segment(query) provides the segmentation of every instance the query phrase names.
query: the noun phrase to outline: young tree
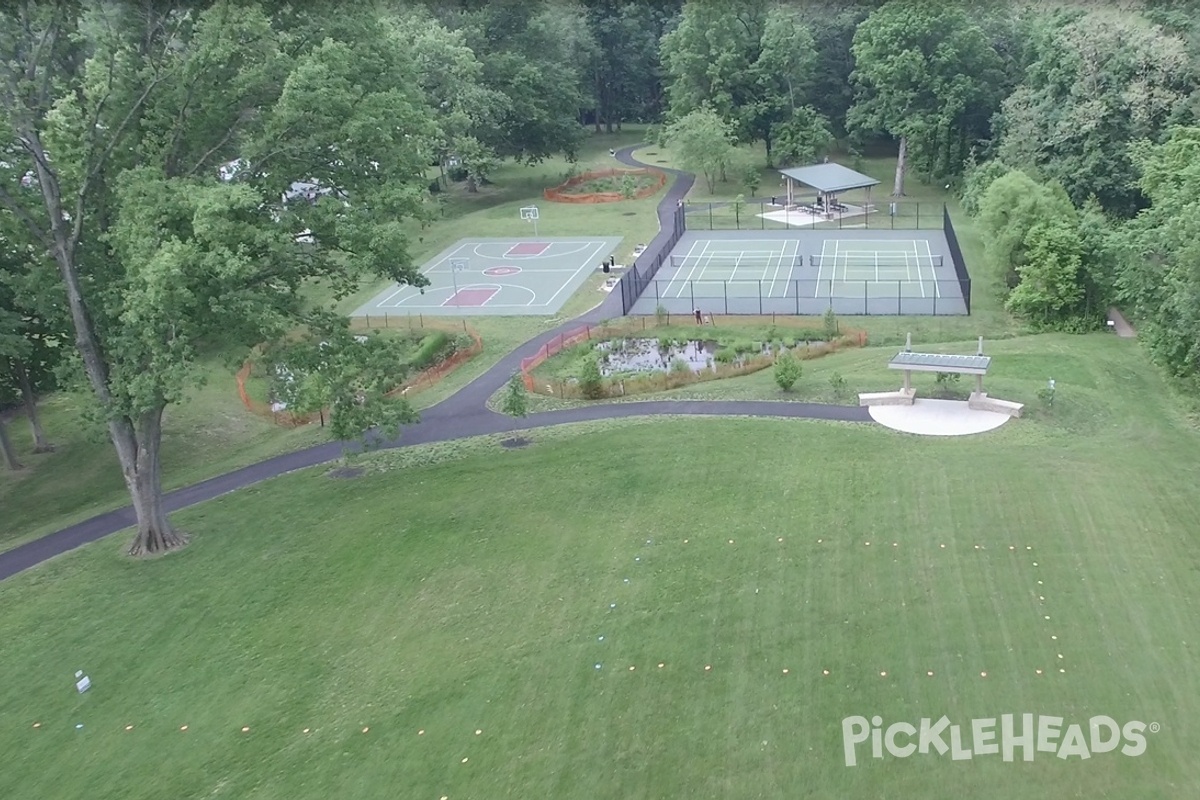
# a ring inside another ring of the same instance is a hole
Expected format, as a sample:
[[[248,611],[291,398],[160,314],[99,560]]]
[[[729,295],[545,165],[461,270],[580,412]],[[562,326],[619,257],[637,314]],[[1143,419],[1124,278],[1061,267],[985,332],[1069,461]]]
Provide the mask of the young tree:
[[[774,380],[781,390],[786,392],[791,390],[802,374],[803,368],[801,362],[792,353],[785,353],[776,358],[774,365]]]
[[[703,174],[710,193],[714,191],[717,180],[729,163],[734,151],[731,132],[723,119],[713,110],[701,107],[668,126],[665,133],[666,141],[684,169]]]
[[[520,418],[526,417],[528,413],[528,404],[527,391],[520,372],[514,372],[507,383],[502,405],[503,413]]]
[[[211,344],[249,344],[273,338],[303,320],[306,312],[297,291],[306,280],[320,276],[340,294],[350,291],[364,273],[382,274],[403,283],[425,284],[408,257],[404,220],[423,215],[434,129],[405,50],[368,10],[343,7],[324,37],[315,37],[305,17],[268,17],[259,5],[219,0],[200,10],[179,0],[137,6],[119,1],[51,4],[25,0],[0,9],[1,141],[32,177],[30,193],[0,184],[0,203],[20,220],[31,246],[51,254],[64,290],[79,359],[114,446],[138,521],[131,554],[168,550],[186,540],[169,522],[161,497],[162,414],[195,381],[195,361]],[[297,179],[321,187],[310,202],[282,201]],[[239,156],[242,168],[227,182],[218,179],[217,167]]]

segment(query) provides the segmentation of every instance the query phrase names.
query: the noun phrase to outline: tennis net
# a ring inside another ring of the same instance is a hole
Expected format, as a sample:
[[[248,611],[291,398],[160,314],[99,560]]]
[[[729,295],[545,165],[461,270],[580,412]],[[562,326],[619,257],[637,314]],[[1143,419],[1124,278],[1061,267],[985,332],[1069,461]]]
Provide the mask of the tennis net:
[[[836,255],[832,256],[810,256],[810,266],[821,268],[834,267],[863,268],[888,267],[900,268],[913,267],[943,267],[944,259],[943,255],[920,255],[891,252],[882,252],[875,254]]]
[[[717,269],[754,268],[801,267],[804,263],[803,255],[763,255],[746,256],[719,256],[705,255],[701,256],[671,255],[670,266],[680,269],[709,268]]]

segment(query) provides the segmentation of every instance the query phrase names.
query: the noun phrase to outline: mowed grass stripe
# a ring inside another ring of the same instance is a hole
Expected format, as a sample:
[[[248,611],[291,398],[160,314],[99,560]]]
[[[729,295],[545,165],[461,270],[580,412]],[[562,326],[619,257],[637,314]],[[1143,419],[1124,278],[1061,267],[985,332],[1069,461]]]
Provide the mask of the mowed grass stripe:
[[[1189,542],[1194,499],[1178,489],[1198,461],[1185,431],[1167,466],[1148,459],[1138,480],[1079,446],[1072,471],[1029,456],[1039,448],[993,436],[936,443],[863,427],[771,420],[668,420],[344,481],[311,472],[291,475],[177,515],[195,539],[186,551],[161,560],[130,565],[120,557],[120,536],[83,549],[1,586],[0,653],[0,743],[12,756],[0,778],[2,796],[189,797],[217,794],[266,797],[537,796],[602,798],[851,796],[990,797],[1176,796],[1200,776],[1186,752],[1198,734],[1191,630],[1197,601]],[[1042,753],[1034,764],[1006,764],[993,755],[964,764],[932,756],[875,761],[864,747],[859,768],[842,765],[840,721],[847,714],[881,715],[887,722],[947,714],[957,722],[1004,713],[1060,714],[1081,723],[1093,712],[1148,721],[1157,708],[1170,711],[1146,755],[1063,762]],[[1036,612],[1035,574],[1045,582],[1048,609],[1078,668],[1034,680],[1024,662],[1045,657],[1047,629]],[[70,692],[69,675],[85,667],[96,687],[82,698]],[[1161,531],[1141,541],[1126,534],[1127,518],[1141,517]],[[1037,532],[1033,552],[1009,552],[1025,531]],[[982,466],[992,480],[972,480]]]

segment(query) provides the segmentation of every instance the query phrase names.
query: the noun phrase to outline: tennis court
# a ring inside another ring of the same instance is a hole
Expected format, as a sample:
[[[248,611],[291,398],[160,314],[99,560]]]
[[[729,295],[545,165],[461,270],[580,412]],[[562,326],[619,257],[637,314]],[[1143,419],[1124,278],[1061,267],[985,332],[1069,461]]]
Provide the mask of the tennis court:
[[[895,288],[904,296],[936,297],[940,294],[935,269],[944,266],[944,257],[933,254],[928,239],[864,240],[849,240],[825,239],[820,254],[811,256],[809,264],[817,269],[815,293],[819,293],[823,281],[831,281],[834,295],[858,291],[858,286],[865,283],[867,292],[876,296],[891,296]]]
[[[622,239],[613,237],[581,238],[542,237],[535,239],[462,239],[424,265],[422,271],[430,281],[430,285],[421,289],[393,284],[355,312],[358,317],[422,315],[440,316],[491,315],[550,315],[556,313],[566,301],[605,260],[615,253]]]
[[[949,247],[941,230],[905,230],[903,239],[896,231],[779,231],[768,235],[751,231],[703,232],[705,239],[686,232],[633,307],[631,314],[653,314],[660,306],[671,313],[690,313],[697,308],[711,313],[742,314],[769,313],[819,315],[832,307],[838,315],[942,315],[967,313],[963,292],[949,255]]]

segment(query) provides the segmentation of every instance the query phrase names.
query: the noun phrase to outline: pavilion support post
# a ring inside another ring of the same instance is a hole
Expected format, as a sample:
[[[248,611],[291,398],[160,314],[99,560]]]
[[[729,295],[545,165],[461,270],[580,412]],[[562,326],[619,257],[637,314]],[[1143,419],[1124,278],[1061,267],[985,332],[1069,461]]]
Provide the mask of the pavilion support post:
[[[982,396],[983,392],[983,375],[976,375],[976,393]]]
[[[904,370],[904,383],[903,388],[906,393],[911,392],[911,372],[908,370]]]

